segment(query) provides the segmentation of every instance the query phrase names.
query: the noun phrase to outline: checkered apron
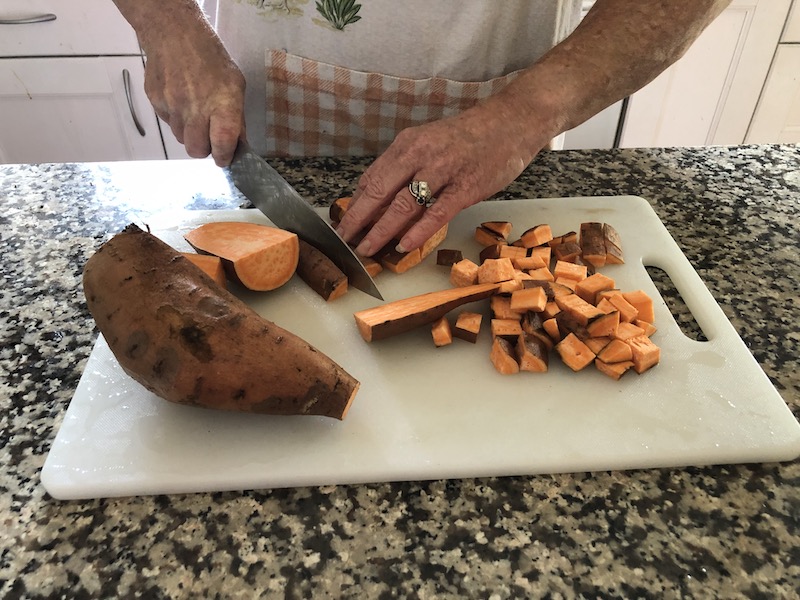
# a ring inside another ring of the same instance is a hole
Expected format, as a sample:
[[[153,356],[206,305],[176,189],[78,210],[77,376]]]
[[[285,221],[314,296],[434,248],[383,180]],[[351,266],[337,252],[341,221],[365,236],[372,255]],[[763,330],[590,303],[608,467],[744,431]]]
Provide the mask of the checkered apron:
[[[501,90],[518,73],[513,73],[484,82],[460,82],[438,77],[423,79],[410,79],[351,70],[278,51],[268,51],[266,59],[267,90],[266,107],[266,123],[267,151],[268,156],[372,156],[380,154],[402,129],[457,114]]]

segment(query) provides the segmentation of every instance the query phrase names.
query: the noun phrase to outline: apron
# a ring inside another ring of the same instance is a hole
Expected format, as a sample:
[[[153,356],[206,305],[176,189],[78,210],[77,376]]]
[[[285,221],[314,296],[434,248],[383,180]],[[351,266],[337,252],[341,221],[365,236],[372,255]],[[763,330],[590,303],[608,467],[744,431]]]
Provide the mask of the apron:
[[[257,152],[266,156],[373,156],[382,153],[400,130],[459,113],[502,89],[509,81],[572,31],[579,18],[581,0],[435,0],[362,0],[361,5],[348,0],[219,0],[216,18],[217,31],[247,79],[245,106],[248,139]]]

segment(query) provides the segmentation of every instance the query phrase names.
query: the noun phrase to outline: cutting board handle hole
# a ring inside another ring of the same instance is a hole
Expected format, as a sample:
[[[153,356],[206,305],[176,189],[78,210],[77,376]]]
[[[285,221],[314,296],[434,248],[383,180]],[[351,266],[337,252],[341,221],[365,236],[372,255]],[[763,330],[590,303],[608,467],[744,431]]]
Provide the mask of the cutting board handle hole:
[[[646,269],[648,274],[661,295],[683,334],[690,339],[697,341],[708,341],[708,339],[666,271],[660,268],[647,265]]]

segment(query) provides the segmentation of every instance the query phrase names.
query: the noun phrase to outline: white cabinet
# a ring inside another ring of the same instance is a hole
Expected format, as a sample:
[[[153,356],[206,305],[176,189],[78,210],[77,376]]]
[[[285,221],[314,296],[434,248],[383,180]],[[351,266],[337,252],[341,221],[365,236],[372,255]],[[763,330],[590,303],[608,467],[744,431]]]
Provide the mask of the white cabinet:
[[[703,33],[682,58],[647,86],[630,97],[620,144],[624,147],[682,146],[743,143],[789,12],[792,0],[734,0],[731,4]]]
[[[143,66],[141,56],[120,56],[116,57],[72,57],[0,59],[0,163],[67,162],[165,158],[163,144],[154,112],[143,92]]]
[[[142,53],[135,33],[110,0],[11,0],[0,3],[0,163],[62,162],[181,158],[187,157],[166,126],[159,122],[144,92],[144,66]]]
[[[776,54],[754,117],[746,138],[747,143],[800,143],[800,1],[796,0]]]

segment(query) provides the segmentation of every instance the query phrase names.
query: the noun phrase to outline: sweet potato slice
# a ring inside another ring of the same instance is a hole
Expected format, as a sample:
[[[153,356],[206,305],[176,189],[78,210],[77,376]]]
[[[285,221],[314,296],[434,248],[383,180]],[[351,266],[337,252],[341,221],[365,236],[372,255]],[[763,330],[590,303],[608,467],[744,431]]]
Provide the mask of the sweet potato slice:
[[[227,288],[227,280],[222,262],[220,258],[212,255],[200,254],[186,252],[181,254],[208,275],[219,285],[224,288]]]
[[[178,252],[154,236],[131,225],[102,246],[86,263],[83,280],[87,305],[112,352],[125,372],[155,394],[171,402],[217,409],[276,414],[321,415],[343,419],[360,384],[331,359],[298,337],[263,318],[192,265]]]
[[[506,375],[519,373],[520,368],[516,356],[514,347],[510,341],[501,337],[494,338],[490,354],[490,359],[496,370],[501,374]]]
[[[381,255],[380,260],[381,265],[386,269],[395,273],[401,274],[418,265],[422,259],[420,248],[404,253],[398,252],[395,248],[397,241],[393,241],[389,250]]]
[[[299,259],[296,272],[315,292],[327,301],[332,301],[344,295],[348,289],[348,280],[346,275],[320,250],[303,240],[299,240]]]
[[[217,256],[222,260],[227,276],[231,279],[254,291],[267,291],[275,289],[286,283],[295,272],[299,258],[299,240],[296,234],[273,227],[247,222],[211,222],[203,225],[187,233],[184,237],[196,251]]]
[[[420,326],[434,322],[458,306],[490,297],[496,292],[498,284],[482,284],[471,286],[455,288],[423,294],[391,302],[354,313],[354,317],[362,338],[368,342],[382,339],[405,332]]]

